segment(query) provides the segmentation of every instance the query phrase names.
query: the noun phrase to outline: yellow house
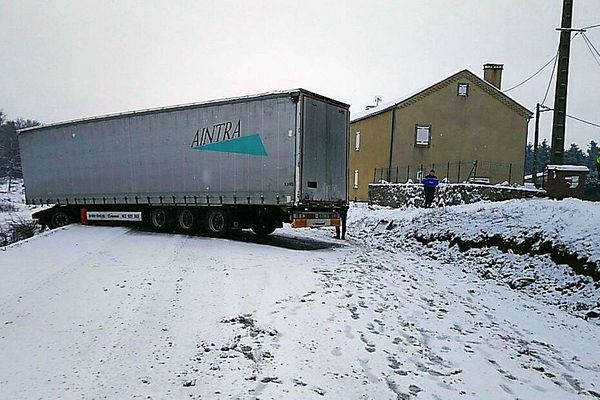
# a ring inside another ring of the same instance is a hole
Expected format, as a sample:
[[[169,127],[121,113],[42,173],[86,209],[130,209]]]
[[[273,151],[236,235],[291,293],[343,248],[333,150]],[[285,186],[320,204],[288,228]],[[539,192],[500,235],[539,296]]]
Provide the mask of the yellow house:
[[[361,201],[368,200],[368,184],[379,181],[398,182],[417,181],[431,169],[435,169],[438,178],[454,182],[468,181],[481,183],[522,182],[524,169],[528,123],[533,113],[500,91],[503,65],[487,63],[484,67],[484,80],[467,70],[461,71],[420,91],[391,102],[353,114],[350,126],[349,197]]]

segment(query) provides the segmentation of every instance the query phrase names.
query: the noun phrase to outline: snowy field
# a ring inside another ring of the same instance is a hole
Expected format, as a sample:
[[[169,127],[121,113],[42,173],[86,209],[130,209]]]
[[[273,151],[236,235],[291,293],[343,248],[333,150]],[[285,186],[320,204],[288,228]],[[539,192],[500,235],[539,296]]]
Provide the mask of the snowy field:
[[[8,182],[6,179],[0,178],[0,228],[5,227],[12,222],[15,222],[21,220],[31,220],[31,214],[35,208],[35,206],[29,206],[24,204],[24,193],[23,182],[21,179],[13,181],[10,192]]]
[[[442,240],[423,245],[413,237],[414,232],[445,232],[475,239],[482,229],[500,228],[507,235],[526,235],[519,227],[530,223],[519,217],[501,217],[503,210],[534,208],[531,219],[553,206],[549,200],[530,200],[526,202],[482,204],[434,210],[393,210],[356,206],[351,209],[348,241],[334,240],[332,230],[278,230],[272,239],[256,244],[248,234],[231,240],[147,232],[137,229],[72,225],[0,249],[0,399],[136,398],[387,399],[571,399],[600,397],[600,325],[571,308],[570,294],[535,294],[528,290],[538,281],[563,282],[581,277],[550,272],[559,269],[550,258],[513,254],[488,248],[488,256],[457,251]],[[597,257],[598,237],[591,235],[598,210],[570,201],[557,203],[563,215],[585,215],[573,236],[588,238],[572,245],[591,258]],[[571,245],[571,225],[562,226],[556,213],[554,219],[537,218],[538,231],[557,235],[555,240]],[[529,286],[511,285],[512,279],[502,277],[510,271],[514,276],[520,262],[532,259],[539,263],[526,273],[537,274]],[[597,296],[597,287],[586,279],[587,296]],[[487,276],[481,271],[482,257],[489,259]]]

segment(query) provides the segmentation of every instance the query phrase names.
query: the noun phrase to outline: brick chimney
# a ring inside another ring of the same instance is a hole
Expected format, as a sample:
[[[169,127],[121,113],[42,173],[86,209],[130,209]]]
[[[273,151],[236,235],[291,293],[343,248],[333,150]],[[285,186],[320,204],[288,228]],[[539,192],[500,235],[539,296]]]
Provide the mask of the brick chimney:
[[[494,86],[499,90],[501,89],[501,82],[502,78],[503,64],[486,63],[483,67],[484,71],[484,80]]]

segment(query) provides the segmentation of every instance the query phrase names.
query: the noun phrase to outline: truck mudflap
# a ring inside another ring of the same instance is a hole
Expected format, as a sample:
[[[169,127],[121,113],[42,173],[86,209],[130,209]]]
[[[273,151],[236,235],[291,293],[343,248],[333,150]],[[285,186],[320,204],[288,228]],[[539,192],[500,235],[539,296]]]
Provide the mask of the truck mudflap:
[[[339,227],[341,223],[340,215],[335,212],[293,212],[292,226],[293,228],[316,227],[325,227],[330,226]]]

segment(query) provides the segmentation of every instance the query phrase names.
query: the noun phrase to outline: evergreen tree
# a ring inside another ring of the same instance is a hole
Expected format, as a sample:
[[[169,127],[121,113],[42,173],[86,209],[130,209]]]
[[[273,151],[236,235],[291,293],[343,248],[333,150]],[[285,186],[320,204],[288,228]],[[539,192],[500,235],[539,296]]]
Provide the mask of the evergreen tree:
[[[600,148],[598,147],[598,143],[593,140],[591,140],[589,146],[588,144],[587,155],[588,161],[587,165],[589,166],[591,170],[595,170],[596,168],[596,160],[598,156],[600,153]]]
[[[536,172],[540,172],[544,171],[550,160],[550,155],[551,149],[548,143],[547,139],[544,139],[540,145],[538,147],[538,171]]]
[[[586,156],[576,143],[572,143],[567,151],[564,152],[564,164],[571,165],[587,165],[587,158]]]
[[[596,165],[596,159],[600,152],[600,148],[598,147],[598,143],[593,140],[591,140],[587,150],[587,164],[590,169],[590,171],[587,177],[585,187],[584,198],[590,200],[600,201],[600,171]]]
[[[525,175],[529,175],[533,173],[533,145],[532,143],[528,143],[525,150]]]

